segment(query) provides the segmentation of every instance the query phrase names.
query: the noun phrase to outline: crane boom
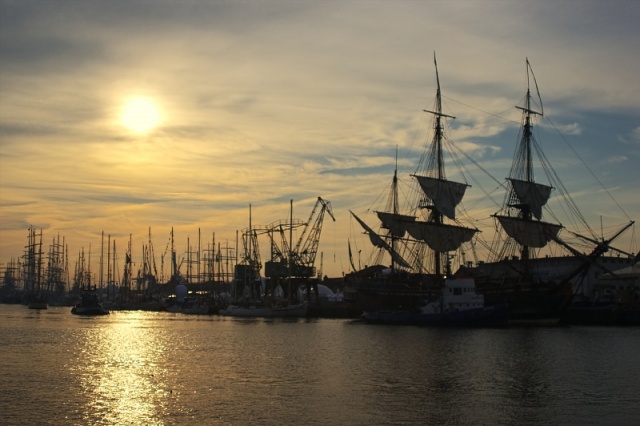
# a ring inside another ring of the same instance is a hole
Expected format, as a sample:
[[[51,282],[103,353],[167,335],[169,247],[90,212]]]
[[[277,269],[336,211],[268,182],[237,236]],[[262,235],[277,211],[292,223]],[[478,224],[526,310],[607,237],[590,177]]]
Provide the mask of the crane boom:
[[[299,276],[310,276],[314,275],[314,264],[319,244],[323,221],[326,212],[335,221],[330,202],[319,197],[318,198],[315,205],[300,237],[292,253],[294,275]],[[320,209],[314,221],[314,217],[319,207]]]

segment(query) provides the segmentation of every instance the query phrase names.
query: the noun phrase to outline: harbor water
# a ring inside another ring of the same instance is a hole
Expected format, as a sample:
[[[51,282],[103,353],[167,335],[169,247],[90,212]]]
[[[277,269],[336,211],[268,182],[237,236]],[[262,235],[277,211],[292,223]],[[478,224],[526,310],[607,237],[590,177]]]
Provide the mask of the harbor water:
[[[54,307],[36,312],[20,305],[0,305],[0,415],[2,425],[42,424],[57,425],[425,425],[640,425],[640,327],[514,327],[491,329],[449,329],[366,325],[358,321],[319,319],[300,320],[244,319],[148,312],[114,312],[106,317],[86,318],[71,315],[70,308]]]

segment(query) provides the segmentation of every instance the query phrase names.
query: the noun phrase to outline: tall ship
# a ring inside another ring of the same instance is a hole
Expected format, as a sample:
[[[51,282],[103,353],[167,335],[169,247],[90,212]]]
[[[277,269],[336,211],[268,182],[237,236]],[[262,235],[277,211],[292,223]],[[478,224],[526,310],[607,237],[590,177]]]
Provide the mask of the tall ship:
[[[386,309],[414,309],[425,300],[433,299],[444,286],[445,281],[452,271],[452,261],[459,261],[457,254],[462,245],[471,241],[478,232],[477,228],[461,223],[458,218],[457,209],[470,185],[466,182],[448,179],[445,155],[454,155],[454,150],[445,148],[453,143],[445,133],[445,123],[456,118],[442,112],[442,96],[436,59],[434,55],[437,90],[433,109],[423,111],[433,116],[433,136],[423,152],[415,172],[411,176],[413,182],[412,195],[405,210],[401,210],[401,201],[399,197],[399,182],[396,165],[385,209],[374,211],[381,224],[378,233],[354,212],[350,213],[369,237],[371,243],[390,259],[390,266],[376,264],[348,274],[345,278],[345,300],[352,302],[360,309],[367,311]],[[459,177],[464,178],[462,172]]]
[[[38,234],[33,227],[29,227],[28,244],[25,248],[23,268],[24,296],[24,301],[29,309],[47,309],[48,305],[47,294],[44,287],[43,278],[42,229]]]
[[[509,304],[512,318],[521,320],[556,319],[565,308],[570,305],[577,295],[590,294],[599,276],[633,265],[634,255],[614,248],[614,240],[635,223],[631,220],[608,237],[599,236],[589,225],[560,179],[535,136],[534,127],[536,119],[544,117],[544,109],[533,70],[527,58],[526,62],[527,80],[527,89],[523,105],[515,107],[522,112],[519,136],[508,178],[506,180],[504,201],[499,211],[493,215],[497,231],[492,242],[488,261],[464,270],[475,277],[479,287],[490,301],[503,301]],[[557,200],[575,231],[568,230],[559,220],[560,215],[553,211],[548,203],[553,197]],[[549,256],[551,244],[558,248],[565,254],[561,256]],[[543,172],[546,182],[542,181],[536,171]],[[537,96],[532,95],[532,82]],[[616,254],[606,256],[609,251]]]
[[[570,305],[577,293],[589,293],[599,276],[634,264],[634,255],[613,248],[613,241],[633,224],[631,220],[607,238],[599,236],[589,226],[551,165],[534,135],[534,120],[543,116],[542,102],[529,60],[526,60],[527,88],[524,105],[516,107],[522,114],[519,136],[508,178],[503,184],[477,163],[475,164],[504,190],[504,200],[491,217],[495,224],[492,241],[486,243],[479,228],[473,225],[483,218],[468,216],[462,202],[469,187],[459,156],[465,156],[474,163],[447,135],[444,125],[456,117],[443,113],[440,81],[436,64],[436,95],[434,108],[424,111],[433,116],[433,136],[420,158],[415,172],[410,175],[414,183],[408,202],[404,210],[399,199],[397,165],[393,176],[386,208],[375,212],[380,225],[372,227],[352,211],[353,216],[380,255],[371,267],[356,268],[352,260],[352,272],[345,277],[345,299],[366,311],[386,309],[412,309],[425,300],[432,300],[451,275],[473,278],[487,305],[509,304],[510,320],[559,319],[561,311]],[[550,207],[551,202],[563,201],[562,211],[571,213],[572,232],[565,228]],[[449,179],[444,166],[460,165],[454,179]],[[478,248],[483,248],[489,254],[481,261],[477,254]],[[531,94],[533,84],[537,99]],[[547,178],[547,183],[540,179],[540,174]]]

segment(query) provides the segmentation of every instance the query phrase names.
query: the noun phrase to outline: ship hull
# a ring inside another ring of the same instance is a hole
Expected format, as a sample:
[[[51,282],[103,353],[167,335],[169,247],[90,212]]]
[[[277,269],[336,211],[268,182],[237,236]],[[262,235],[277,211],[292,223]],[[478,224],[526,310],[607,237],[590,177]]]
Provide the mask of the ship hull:
[[[75,315],[84,316],[96,316],[109,315],[109,311],[100,306],[77,306],[72,308],[71,313]]]
[[[225,309],[219,311],[222,316],[239,317],[274,317],[278,318],[287,317],[307,317],[307,304],[301,304],[299,305],[291,305],[279,307],[267,307],[245,306],[230,305]]]
[[[574,295],[579,293],[589,296],[598,281],[598,272],[605,270],[616,270],[633,264],[633,259],[629,259],[609,256],[603,256],[594,261],[597,265],[592,265],[585,274],[581,275],[580,279],[566,280],[572,273],[584,264],[584,259],[574,256],[529,259],[526,270],[523,260],[512,259],[489,263],[484,263],[472,268],[464,268],[464,272],[474,277],[479,291],[484,294],[487,304],[506,303],[510,308],[510,321],[559,321]],[[522,278],[529,275],[528,281]]]
[[[576,302],[563,311],[560,320],[561,324],[572,325],[588,325],[611,326],[640,325],[640,304],[636,302],[631,304],[620,304],[612,302],[598,303],[600,302]]]
[[[381,267],[375,268],[371,267],[368,271],[357,272],[347,276],[345,281],[344,300],[350,306],[352,312],[356,312],[360,315],[366,311],[418,311],[424,300],[433,300],[439,296],[441,290],[438,284],[438,278],[433,275],[423,274],[383,274]]]
[[[416,312],[402,311],[379,311],[365,312],[362,319],[367,323],[374,324],[397,325],[433,326],[456,327],[474,327],[503,326],[508,324],[509,314],[509,308],[505,305],[495,305],[482,308],[436,314],[428,314]]]

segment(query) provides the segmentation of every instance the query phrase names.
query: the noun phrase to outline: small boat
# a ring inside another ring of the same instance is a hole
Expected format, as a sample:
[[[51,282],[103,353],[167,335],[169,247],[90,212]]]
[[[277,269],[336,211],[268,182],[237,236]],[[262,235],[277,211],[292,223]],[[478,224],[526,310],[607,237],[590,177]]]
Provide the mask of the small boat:
[[[486,306],[484,302],[484,296],[476,292],[475,281],[471,278],[450,278],[445,281],[445,285],[439,297],[434,301],[424,303],[419,310],[399,310],[367,311],[363,312],[363,320],[368,323],[398,325],[445,326],[495,326],[506,325],[508,320],[508,306],[504,304]]]
[[[97,293],[94,291],[86,291],[82,293],[82,297],[81,302],[72,308],[71,313],[77,315],[89,316],[93,316],[108,315],[109,311],[102,306],[99,302]]]
[[[47,309],[48,309],[48,303],[46,299],[44,297],[38,296],[34,294],[29,297],[27,297],[28,301],[27,305],[28,309],[42,310]]]
[[[307,303],[302,303],[300,304],[294,304],[278,306],[279,305],[267,306],[256,304],[243,306],[237,305],[229,305],[226,309],[220,310],[220,314],[224,316],[241,317],[293,317],[307,317]]]
[[[175,287],[175,297],[171,296],[168,300],[168,304],[164,305],[161,310],[173,313],[177,313],[201,315],[206,315],[212,313],[215,309],[214,302],[208,298],[210,297],[203,295],[189,295],[189,291],[186,285],[180,284]]]
[[[41,310],[48,309],[48,303],[45,301],[35,301],[28,304],[28,309],[32,309]]]

